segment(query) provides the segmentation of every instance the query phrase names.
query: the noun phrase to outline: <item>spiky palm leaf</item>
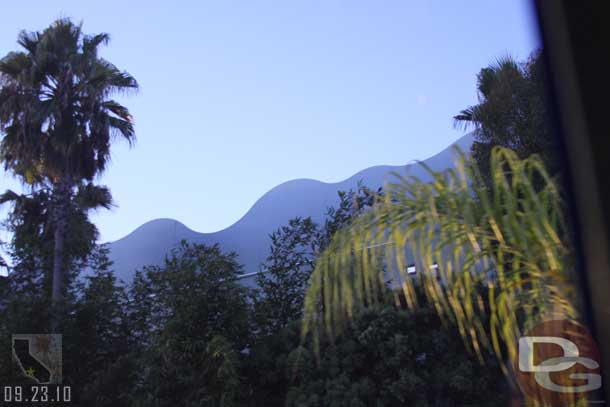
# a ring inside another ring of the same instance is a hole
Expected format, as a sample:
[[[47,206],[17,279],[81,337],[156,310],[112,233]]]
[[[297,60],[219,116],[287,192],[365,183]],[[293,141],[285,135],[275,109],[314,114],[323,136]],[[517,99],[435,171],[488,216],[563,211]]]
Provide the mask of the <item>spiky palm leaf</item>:
[[[487,188],[473,162],[461,153],[456,168],[438,172],[429,171],[433,181],[425,182],[413,177],[403,178],[396,174],[397,182],[386,186],[386,195],[372,208],[336,234],[331,244],[318,260],[306,297],[303,335],[312,334],[316,347],[322,335],[333,337],[344,328],[359,306],[372,306],[386,300],[389,292],[393,292],[398,305],[402,299],[410,307],[417,307],[416,285],[420,287],[439,314],[456,322],[468,346],[480,355],[483,348],[495,351],[501,361],[515,354],[516,339],[523,330],[545,318],[576,317],[568,281],[570,254],[560,192],[536,155],[521,161],[512,150],[497,147],[492,153],[493,189]],[[412,263],[417,269],[415,276],[406,269]],[[391,279],[394,290],[384,290],[387,281]]]

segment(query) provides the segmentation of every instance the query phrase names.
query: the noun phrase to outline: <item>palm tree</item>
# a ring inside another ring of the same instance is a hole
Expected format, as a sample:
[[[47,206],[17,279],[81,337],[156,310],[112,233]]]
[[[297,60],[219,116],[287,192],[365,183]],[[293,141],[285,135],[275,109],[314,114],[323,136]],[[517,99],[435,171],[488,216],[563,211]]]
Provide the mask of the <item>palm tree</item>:
[[[5,134],[0,143],[0,160],[6,169],[31,186],[49,188],[53,200],[52,217],[54,247],[52,297],[54,304],[59,304],[63,296],[65,239],[68,219],[78,186],[84,181],[90,182],[105,170],[109,160],[111,143],[117,136],[131,143],[135,141],[133,121],[128,109],[111,98],[114,94],[139,88],[136,80],[129,74],[119,69],[98,55],[98,46],[108,44],[109,34],[83,35],[81,26],[66,19],[60,19],[41,32],[20,32],[18,42],[25,51],[8,53],[0,62],[0,131]]]
[[[496,146],[510,148],[515,151],[520,158],[525,158],[533,154],[539,154],[551,174],[557,173],[561,168],[551,131],[545,85],[546,81],[542,56],[540,52],[535,52],[526,63],[519,63],[510,57],[501,58],[497,62],[482,69],[477,77],[478,104],[465,108],[454,117],[455,127],[472,128],[475,140],[472,146],[473,157],[489,184],[491,150]]]
[[[481,356],[484,349],[495,352],[502,364],[515,356],[517,340],[521,332],[544,319],[577,318],[570,287],[570,253],[560,192],[536,155],[522,160],[510,149],[494,148],[491,154],[490,168],[492,184],[490,189],[481,176],[477,164],[462,154],[456,168],[438,172],[429,171],[432,180],[428,182],[396,175],[397,181],[386,186],[386,193],[370,210],[363,213],[335,235],[329,247],[319,258],[306,295],[303,336],[312,334],[316,348],[321,336],[333,338],[345,328],[358,308],[392,300],[399,306],[405,303],[412,308],[417,307],[420,289],[441,316],[455,321],[470,350]],[[392,290],[385,290],[389,279]]]

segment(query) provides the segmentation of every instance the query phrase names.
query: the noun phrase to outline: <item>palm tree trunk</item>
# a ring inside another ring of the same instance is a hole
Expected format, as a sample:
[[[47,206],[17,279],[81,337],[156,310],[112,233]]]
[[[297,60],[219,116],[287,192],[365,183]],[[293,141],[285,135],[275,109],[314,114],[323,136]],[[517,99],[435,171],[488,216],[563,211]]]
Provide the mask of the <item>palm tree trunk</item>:
[[[53,209],[54,233],[54,251],[53,264],[52,287],[52,315],[51,328],[54,333],[59,333],[60,327],[60,319],[61,305],[63,301],[64,281],[64,249],[70,202],[70,184],[66,179],[62,179],[54,188],[55,204]]]

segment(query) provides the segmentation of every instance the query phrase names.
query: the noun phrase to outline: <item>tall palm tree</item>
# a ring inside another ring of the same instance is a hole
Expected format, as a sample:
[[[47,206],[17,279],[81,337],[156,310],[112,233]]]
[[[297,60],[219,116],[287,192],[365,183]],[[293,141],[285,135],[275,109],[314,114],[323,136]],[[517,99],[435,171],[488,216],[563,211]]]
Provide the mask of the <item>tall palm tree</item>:
[[[53,198],[52,216],[54,247],[52,297],[54,305],[61,302],[63,293],[66,227],[76,188],[83,181],[91,181],[105,170],[109,161],[111,141],[118,136],[133,144],[135,137],[133,121],[128,109],[112,99],[112,95],[139,88],[136,80],[129,74],[119,69],[98,55],[98,46],[108,44],[109,34],[83,35],[81,26],[66,19],[60,19],[41,32],[20,32],[18,42],[25,51],[8,53],[0,62],[0,130],[4,135],[0,143],[0,160],[6,169],[30,185],[49,188]]]
[[[304,335],[312,333],[316,347],[321,336],[333,337],[344,328],[359,307],[370,306],[392,299],[391,293],[396,304],[418,307],[418,286],[440,315],[455,321],[471,350],[480,355],[483,348],[496,352],[501,362],[514,359],[518,335],[543,319],[576,318],[577,313],[570,286],[570,245],[565,240],[566,228],[560,192],[536,155],[522,160],[510,149],[494,148],[490,156],[491,188],[484,181],[476,164],[462,154],[457,167],[440,172],[430,172],[431,182],[397,176],[397,182],[387,185],[385,196],[334,236],[331,244],[318,260],[305,298]],[[393,290],[385,290],[389,279]]]

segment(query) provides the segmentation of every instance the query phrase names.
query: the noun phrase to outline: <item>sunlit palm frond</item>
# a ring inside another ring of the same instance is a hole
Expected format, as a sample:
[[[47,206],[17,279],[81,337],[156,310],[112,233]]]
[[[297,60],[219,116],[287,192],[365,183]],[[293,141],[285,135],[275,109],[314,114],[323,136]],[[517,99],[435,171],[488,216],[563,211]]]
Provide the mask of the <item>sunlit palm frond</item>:
[[[501,360],[514,355],[516,339],[523,330],[545,318],[576,318],[568,282],[570,254],[560,192],[536,155],[521,161],[511,149],[495,148],[491,157],[492,189],[486,186],[472,161],[461,153],[456,168],[438,172],[428,171],[432,178],[430,182],[396,176],[396,182],[386,186],[386,194],[377,204],[335,235],[331,244],[318,260],[306,297],[303,335],[312,334],[315,346],[324,335],[332,338],[346,326],[358,307],[375,305],[388,300],[388,292],[393,293],[396,304],[405,303],[412,308],[418,306],[417,285],[440,315],[455,322],[470,349],[480,356],[483,349],[493,350]],[[392,290],[384,289],[389,280]]]

